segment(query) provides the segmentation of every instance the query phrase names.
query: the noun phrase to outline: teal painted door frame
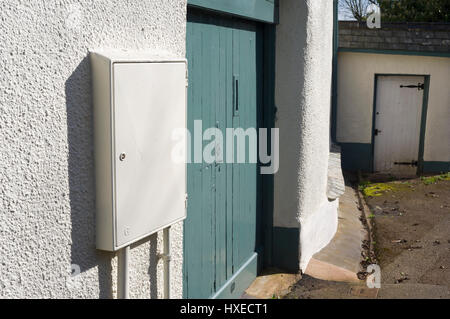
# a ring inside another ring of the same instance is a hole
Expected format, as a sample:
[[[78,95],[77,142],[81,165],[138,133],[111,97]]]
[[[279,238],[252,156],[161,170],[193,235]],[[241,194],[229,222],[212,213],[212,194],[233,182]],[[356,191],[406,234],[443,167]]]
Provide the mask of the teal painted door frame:
[[[238,16],[245,19],[259,21],[265,23],[278,23],[279,16],[278,15],[278,0],[188,0],[188,6],[211,10],[217,12]]]
[[[333,47],[332,70],[332,91],[331,114],[331,138],[332,142],[337,143],[337,109],[338,89],[337,85],[338,77],[338,59],[339,37],[339,22],[338,24],[339,16],[339,10],[338,12],[339,5],[338,0],[333,0]]]
[[[259,176],[258,164],[235,164],[217,163],[210,165],[198,164],[188,164],[188,189],[189,193],[188,216],[185,226],[184,298],[207,298],[238,297],[254,278],[261,266],[270,264],[273,196],[273,177]],[[202,119],[204,128],[216,127],[223,131],[227,127],[273,127],[274,49],[274,25],[249,22],[239,18],[230,18],[189,7],[187,38],[187,53],[189,64],[188,127],[192,133],[193,120]],[[236,106],[234,86],[239,87],[239,99],[244,107]]]
[[[275,104],[275,46],[276,26],[272,24],[264,24],[264,34],[263,63],[264,67],[263,76],[263,108],[260,119],[260,127],[269,128],[275,128],[276,109]],[[261,202],[263,215],[259,227],[262,231],[262,235],[260,240],[263,244],[263,249],[259,252],[261,256],[258,266],[258,272],[265,268],[273,265],[273,221],[274,199],[274,175],[270,174],[268,175],[260,175],[260,184]],[[270,137],[267,143],[268,152],[272,153],[271,147],[272,143]]]

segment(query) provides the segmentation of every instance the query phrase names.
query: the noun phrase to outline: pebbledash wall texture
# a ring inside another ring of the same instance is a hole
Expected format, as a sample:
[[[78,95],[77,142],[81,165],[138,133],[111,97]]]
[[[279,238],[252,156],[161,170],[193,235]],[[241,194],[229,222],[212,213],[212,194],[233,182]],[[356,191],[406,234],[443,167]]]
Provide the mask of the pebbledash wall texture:
[[[0,142],[3,148],[0,157],[0,298],[106,298],[117,297],[117,254],[95,250],[95,195],[91,77],[88,49],[144,49],[172,58],[185,58],[186,0],[169,1],[165,0],[134,1],[130,0],[66,0],[33,1],[3,0],[0,4],[0,54],[2,69],[0,76]],[[336,232],[338,199],[330,202],[327,197],[333,16],[333,2],[326,0],[281,0],[280,5],[280,23],[276,28],[276,105],[278,110],[276,126],[280,128],[280,168],[274,179],[274,257],[276,265],[305,269],[312,255],[328,244]],[[132,245],[130,269],[130,298],[162,298],[163,262],[157,258],[162,249],[162,233]],[[183,228],[181,223],[172,228],[171,297],[182,298]]]
[[[336,233],[338,220],[337,215],[338,200],[329,201],[327,197],[328,163],[329,158],[330,104],[332,56],[333,17],[333,2],[312,0],[282,0],[280,4],[280,23],[277,27],[276,42],[276,60],[275,103],[277,108],[276,126],[280,128],[280,168],[274,179],[274,259],[277,264],[286,268],[305,270],[312,255],[326,246]]]
[[[172,58],[185,58],[186,0],[169,1],[93,0],[62,0],[34,1],[2,0],[0,4],[0,56],[2,68],[0,75],[0,143],[2,147],[0,160],[0,297],[53,298],[108,298],[116,296],[117,254],[97,251],[95,247],[95,190],[93,148],[93,133],[90,72],[88,49],[119,48],[153,50]],[[162,296],[162,260],[158,260],[157,255],[162,249],[162,234],[157,234],[131,247],[130,298],[154,298]],[[172,228],[172,298],[182,297],[182,223]]]

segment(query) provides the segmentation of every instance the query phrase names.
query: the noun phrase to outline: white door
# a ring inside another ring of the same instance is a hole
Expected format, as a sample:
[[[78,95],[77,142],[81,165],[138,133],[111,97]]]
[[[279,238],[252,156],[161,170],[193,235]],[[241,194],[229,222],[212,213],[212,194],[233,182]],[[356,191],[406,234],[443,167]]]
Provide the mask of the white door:
[[[425,80],[423,76],[379,76],[377,79],[375,126],[374,130],[375,134],[374,144],[374,168],[376,172],[409,175],[415,175],[417,171],[417,165],[419,149],[421,118],[423,99],[423,85]]]

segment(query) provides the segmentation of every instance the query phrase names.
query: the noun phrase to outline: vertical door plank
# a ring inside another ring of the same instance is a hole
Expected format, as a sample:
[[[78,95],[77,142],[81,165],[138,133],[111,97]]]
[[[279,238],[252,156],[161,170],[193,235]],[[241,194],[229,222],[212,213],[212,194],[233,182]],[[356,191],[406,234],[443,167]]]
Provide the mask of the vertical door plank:
[[[218,158],[214,166],[216,179],[215,180],[216,187],[215,202],[215,218],[216,222],[215,229],[216,244],[215,251],[216,255],[215,264],[216,269],[215,280],[215,289],[219,288],[225,283],[227,278],[226,265],[226,245],[227,241],[226,224],[226,193],[227,189],[226,182],[226,168],[222,161]],[[227,74],[231,72],[227,68],[227,47],[228,43],[227,39],[231,31],[226,28],[223,20],[217,22],[217,34],[216,38],[217,49],[215,53],[217,57],[216,65],[214,66],[216,77],[214,80],[215,85],[214,92],[217,92],[215,96],[215,120],[217,128],[221,131],[224,137],[226,125],[226,111],[227,95],[226,88]],[[221,143],[216,150],[223,156],[223,143]]]

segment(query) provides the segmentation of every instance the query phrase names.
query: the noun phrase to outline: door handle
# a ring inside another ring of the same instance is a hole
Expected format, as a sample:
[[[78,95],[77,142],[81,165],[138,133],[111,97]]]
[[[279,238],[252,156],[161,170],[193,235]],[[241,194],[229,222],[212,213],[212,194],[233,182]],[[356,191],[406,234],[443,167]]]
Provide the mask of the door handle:
[[[239,75],[233,75],[233,116],[238,116],[239,114]]]
[[[383,131],[376,129],[375,128],[374,135],[376,136]]]

